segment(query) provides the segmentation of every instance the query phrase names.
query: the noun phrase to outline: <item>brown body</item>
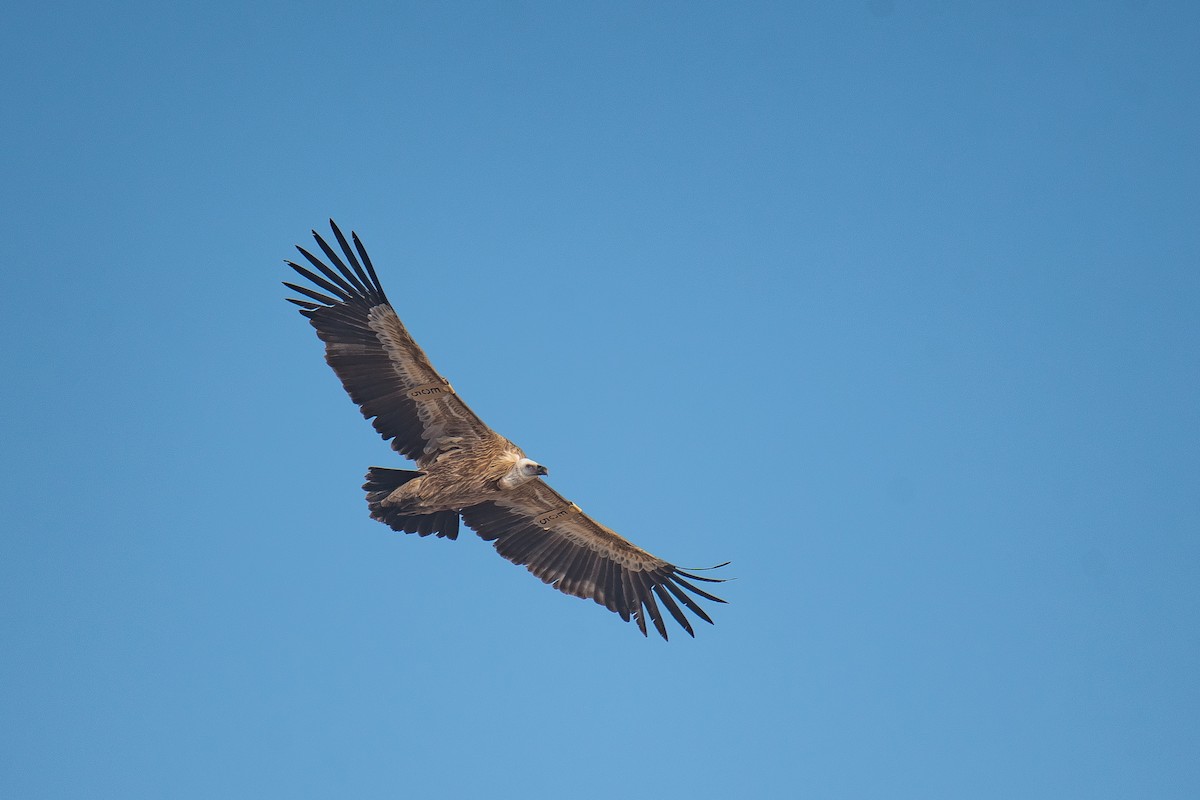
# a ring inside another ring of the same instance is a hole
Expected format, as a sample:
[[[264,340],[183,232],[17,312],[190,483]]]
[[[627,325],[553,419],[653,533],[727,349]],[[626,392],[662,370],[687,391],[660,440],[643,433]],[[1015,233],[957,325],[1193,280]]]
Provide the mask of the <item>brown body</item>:
[[[380,506],[409,509],[415,513],[432,513],[437,511],[456,510],[498,498],[508,488],[502,483],[525,454],[503,437],[495,436],[490,439],[478,440],[451,452],[443,452],[418,462],[423,475],[407,482],[380,500]]]
[[[724,603],[689,581],[719,582],[680,569],[638,547],[585,514],[540,479],[547,472],[510,441],[494,432],[461,400],[405,329],[384,293],[371,262],[355,234],[353,249],[331,220],[341,256],[314,231],[315,240],[333,267],[302,248],[298,249],[319,275],[290,261],[289,265],[326,294],[290,283],[286,285],[309,299],[288,299],[300,307],[326,345],[326,359],[361,412],[396,451],[416,462],[417,470],[371,467],[364,488],[372,517],[399,531],[456,539],[460,518],[503,556],[565,593],[593,600],[626,619],[635,621],[644,635],[648,616],[662,637],[668,638],[659,604],[690,634],[694,632],[680,605],[707,622],[713,622],[690,595]]]

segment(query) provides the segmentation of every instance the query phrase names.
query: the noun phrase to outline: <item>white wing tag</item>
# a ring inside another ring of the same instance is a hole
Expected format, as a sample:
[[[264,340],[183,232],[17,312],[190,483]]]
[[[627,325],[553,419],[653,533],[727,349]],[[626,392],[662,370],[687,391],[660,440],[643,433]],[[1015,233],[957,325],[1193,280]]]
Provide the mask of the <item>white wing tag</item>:
[[[535,523],[544,528],[550,528],[554,523],[574,514],[582,513],[580,507],[573,503],[569,503],[568,505],[552,511],[544,513],[535,518]]]
[[[450,384],[444,380],[439,382],[420,385],[410,388],[405,391],[406,396],[414,400],[424,400],[433,399],[447,395],[456,394]]]

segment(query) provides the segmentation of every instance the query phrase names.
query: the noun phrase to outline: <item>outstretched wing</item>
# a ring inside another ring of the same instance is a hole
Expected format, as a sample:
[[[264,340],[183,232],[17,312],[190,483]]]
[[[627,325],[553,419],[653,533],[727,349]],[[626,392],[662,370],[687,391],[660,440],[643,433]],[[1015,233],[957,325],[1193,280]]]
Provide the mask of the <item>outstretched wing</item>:
[[[371,262],[357,235],[352,232],[353,250],[333,220],[329,222],[341,252],[341,256],[314,230],[313,236],[332,267],[300,246],[296,248],[316,272],[288,260],[287,264],[323,292],[290,283],[283,284],[308,299],[287,299],[300,307],[326,345],[326,358],[354,402],[385,440],[391,440],[393,449],[414,460],[457,446],[464,441],[496,436],[457,396],[447,380],[439,375],[405,328],[386,297]]]
[[[493,542],[498,553],[566,594],[593,600],[621,616],[624,621],[634,620],[644,636],[647,632],[645,620],[647,614],[662,637],[668,639],[659,602],[691,636],[695,633],[680,604],[711,625],[712,621],[690,594],[720,603],[726,602],[702,590],[689,581],[722,582],[721,580],[694,575],[646,552],[583,513],[541,480],[536,480],[500,498],[461,510],[463,520],[485,540]]]

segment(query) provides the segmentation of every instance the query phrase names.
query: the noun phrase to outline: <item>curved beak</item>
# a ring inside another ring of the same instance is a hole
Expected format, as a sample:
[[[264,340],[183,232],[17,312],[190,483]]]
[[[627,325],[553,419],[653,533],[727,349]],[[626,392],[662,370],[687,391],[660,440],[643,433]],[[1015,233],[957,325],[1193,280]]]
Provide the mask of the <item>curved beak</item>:
[[[543,476],[548,474],[548,470],[546,467],[539,464],[536,469],[536,475]]]

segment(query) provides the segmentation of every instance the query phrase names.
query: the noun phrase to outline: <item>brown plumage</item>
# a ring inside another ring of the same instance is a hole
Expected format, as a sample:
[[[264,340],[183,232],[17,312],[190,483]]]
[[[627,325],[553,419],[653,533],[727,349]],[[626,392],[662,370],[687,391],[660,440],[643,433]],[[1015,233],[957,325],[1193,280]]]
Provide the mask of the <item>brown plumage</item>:
[[[398,318],[357,235],[352,233],[353,248],[331,219],[330,223],[341,255],[313,230],[315,241],[331,266],[300,246],[296,247],[315,272],[288,260],[287,264],[322,291],[284,282],[307,299],[287,298],[307,317],[326,346],[326,358],[354,402],[393,449],[416,462],[418,470],[371,467],[364,485],[371,516],[398,531],[456,539],[460,518],[502,555],[566,594],[591,599],[637,625],[645,636],[647,615],[664,640],[668,635],[660,605],[691,635],[695,633],[681,605],[701,619],[713,622],[692,596],[724,603],[690,581],[722,582],[686,572],[636,546],[585,514],[542,481],[547,469],[527,458],[520,448],[485,425],[434,368]]]

